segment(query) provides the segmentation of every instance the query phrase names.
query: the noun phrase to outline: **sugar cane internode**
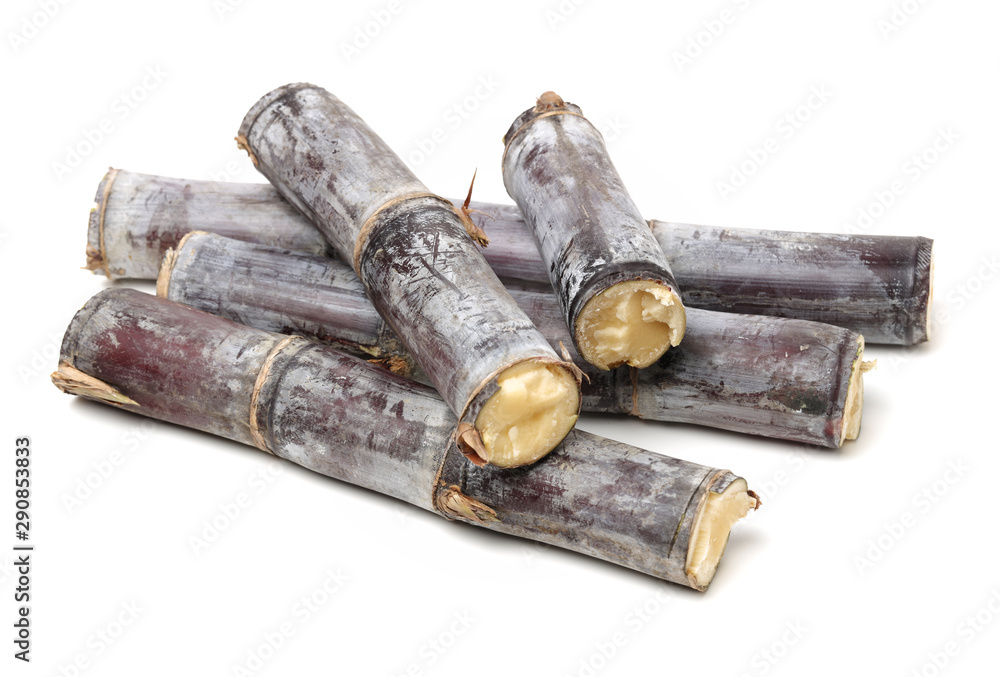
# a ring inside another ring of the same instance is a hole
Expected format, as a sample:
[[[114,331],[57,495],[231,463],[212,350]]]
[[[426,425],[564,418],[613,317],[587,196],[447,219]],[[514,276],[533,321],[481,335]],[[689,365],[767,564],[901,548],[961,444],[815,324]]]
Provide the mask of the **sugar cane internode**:
[[[667,260],[631,198],[610,159],[601,133],[584,117],[578,106],[565,102],[553,92],[545,92],[535,106],[517,117],[504,137],[503,178],[508,192],[518,205],[532,231],[551,282],[556,291],[577,350],[587,362],[605,370],[625,364],[642,369],[655,362],[667,349],[680,343],[685,331],[685,309]]]
[[[64,391],[122,409],[259,446],[247,418],[253,415],[266,424],[259,431],[269,452],[317,472],[403,500],[451,519],[559,546],[703,591],[710,583],[724,551],[732,525],[759,504],[744,480],[727,471],[675,459],[572,430],[555,451],[529,469],[512,471],[491,465],[471,466],[453,441],[457,418],[433,390],[317,343],[288,339],[134,290],[114,288],[98,293],[77,313],[66,331],[54,383]]]

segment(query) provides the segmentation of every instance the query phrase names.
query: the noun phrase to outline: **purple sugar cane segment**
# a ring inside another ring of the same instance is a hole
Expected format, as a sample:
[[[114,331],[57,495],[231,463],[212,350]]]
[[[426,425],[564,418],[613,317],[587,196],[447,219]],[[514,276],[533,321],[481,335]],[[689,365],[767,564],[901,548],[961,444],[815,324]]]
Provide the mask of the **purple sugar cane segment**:
[[[54,383],[66,392],[157,419],[194,428],[255,446],[319,473],[387,495],[455,520],[563,547],[703,591],[712,579],[734,522],[759,503],[744,481],[729,472],[678,460],[574,430],[553,453],[529,469],[512,471],[469,465],[453,442],[454,414],[433,390],[314,342],[265,332],[134,290],[117,288],[98,293],[77,313],[66,331]]]
[[[191,223],[199,224],[197,228],[233,238],[267,242],[273,246],[322,254],[332,253],[324,237],[269,185],[220,182],[193,182],[173,178],[152,176],[110,168],[99,185],[89,220],[86,269],[114,278],[156,279],[162,255],[192,229]]]
[[[687,308],[808,320],[847,328],[864,335],[867,344],[914,345],[929,341],[929,323],[933,292],[933,240],[922,237],[797,232],[768,229],[728,228],[652,220],[648,224],[670,264]],[[500,279],[547,283],[546,269],[518,207],[477,202],[470,205],[494,218],[473,217],[491,236],[491,244],[483,253]]]
[[[685,334],[685,311],[674,276],[662,251],[629,194],[608,155],[603,137],[574,104],[567,103],[551,91],[544,93],[536,106],[517,117],[504,137],[503,178],[508,194],[516,201],[534,237],[579,355],[602,370],[624,365],[643,368],[655,362],[669,347],[678,345]]]
[[[573,353],[574,360],[587,376],[582,385],[583,411],[628,414],[654,420],[681,422],[835,448],[859,434],[862,409],[863,340],[858,334],[842,328],[813,322],[688,309],[689,339],[647,369],[598,370]],[[329,258],[242,242],[213,234],[194,232],[184,238],[177,250],[166,257],[157,285],[161,296],[268,331],[312,337],[380,363],[399,374],[424,380],[411,358],[365,297],[363,286],[349,266]],[[547,291],[511,290],[511,294],[553,347],[570,340],[555,296]]]
[[[251,108],[241,126],[237,141],[275,188],[313,222],[343,260],[352,263],[372,302],[460,420],[458,436],[471,461],[511,467],[533,463],[554,448],[574,425],[579,408],[579,386],[576,368],[559,357],[506,292],[470,237],[471,220],[446,200],[432,194],[355,112],[327,91],[309,84],[292,84],[271,91]]]
[[[653,220],[649,223],[683,291],[682,296],[686,307],[812,320],[845,327],[864,335],[867,343],[911,345],[927,341],[932,284],[932,240],[921,237],[823,234],[772,230],[722,228]],[[181,180],[114,170],[100,183],[90,224],[87,252],[92,253],[90,270],[116,278],[155,279],[162,255],[189,231],[202,230],[262,244],[318,254],[327,253],[328,245],[318,231],[267,184],[235,184]],[[500,279],[549,283],[544,263],[517,206],[473,202],[471,206],[495,218],[472,217],[493,239],[483,254]],[[107,247],[102,248],[99,225],[103,221]]]

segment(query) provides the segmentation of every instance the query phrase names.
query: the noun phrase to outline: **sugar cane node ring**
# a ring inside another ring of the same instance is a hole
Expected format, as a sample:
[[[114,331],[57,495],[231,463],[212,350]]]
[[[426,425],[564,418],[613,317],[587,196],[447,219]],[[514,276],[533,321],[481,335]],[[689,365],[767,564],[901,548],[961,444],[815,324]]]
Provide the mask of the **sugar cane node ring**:
[[[250,431],[255,443],[262,450],[274,454],[267,443],[264,432],[260,429],[258,411],[260,394],[267,380],[271,368],[275,360],[288,346],[297,341],[308,342],[304,337],[292,335],[286,337],[273,347],[267,356],[257,376],[252,390],[250,402],[249,423]]]
[[[453,212],[457,210],[451,202],[432,193],[426,192],[416,192],[395,197],[387,201],[373,211],[358,232],[355,243],[352,259],[352,263],[356,273],[361,277],[361,257],[365,245],[378,221],[377,217],[388,209],[404,202],[415,199],[428,198],[439,200],[447,205]]]
[[[443,478],[452,448],[457,447],[461,453],[478,467],[485,465],[485,460],[477,462],[474,451],[471,456],[461,447],[461,439],[471,432],[477,440],[479,435],[470,424],[462,422],[453,432],[449,439],[449,444],[442,455],[432,484],[431,503],[442,516],[449,520],[464,518],[479,524],[501,521],[493,508],[464,494],[461,487],[455,484],[448,484]],[[447,485],[446,489],[440,490]]]
[[[169,299],[169,287],[172,273],[177,261],[178,256],[188,239],[195,235],[210,235],[207,231],[194,230],[187,233],[179,240],[176,246],[168,249],[164,254],[156,281],[156,295],[162,298]]]

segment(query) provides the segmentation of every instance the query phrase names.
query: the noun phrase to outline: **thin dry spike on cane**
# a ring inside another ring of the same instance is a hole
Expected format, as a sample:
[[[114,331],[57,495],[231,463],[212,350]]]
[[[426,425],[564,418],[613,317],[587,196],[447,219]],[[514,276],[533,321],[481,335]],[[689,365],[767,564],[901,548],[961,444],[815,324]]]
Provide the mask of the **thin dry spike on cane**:
[[[479,213],[492,220],[496,220],[493,216],[480,210],[470,208],[471,199],[476,175],[478,170],[476,169],[472,178],[466,198],[462,206],[458,211],[463,224],[470,236],[476,243],[485,248],[489,243],[489,239],[486,234],[480,227],[475,224],[471,218],[471,213]]]

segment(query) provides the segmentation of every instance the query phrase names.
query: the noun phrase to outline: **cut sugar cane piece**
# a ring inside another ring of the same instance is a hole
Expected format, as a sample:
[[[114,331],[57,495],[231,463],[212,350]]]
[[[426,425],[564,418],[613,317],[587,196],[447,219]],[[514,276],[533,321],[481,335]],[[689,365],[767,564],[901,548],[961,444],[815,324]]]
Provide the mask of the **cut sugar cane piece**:
[[[240,128],[238,142],[280,193],[311,219],[343,260],[352,263],[372,302],[461,421],[474,426],[461,437],[472,462],[512,466],[532,463],[550,451],[573,426],[580,402],[578,386],[569,386],[577,377],[572,366],[562,361],[507,293],[470,238],[469,214],[430,192],[353,110],[327,91],[313,85],[293,83],[268,93],[249,110]],[[563,398],[557,406],[529,395],[526,402],[511,402],[497,390],[509,370],[534,370],[533,386]],[[508,431],[532,416],[546,419],[538,424],[538,434],[514,447],[504,446]]]
[[[330,248],[322,234],[268,184],[193,181],[135,173],[111,168],[100,183],[89,220],[86,268],[111,279],[125,278],[152,279],[156,277],[162,255],[191,230],[203,230],[234,238],[267,243],[273,246],[320,254],[330,253]]]
[[[654,420],[681,422],[835,448],[851,437],[845,431],[861,424],[862,346],[860,335],[848,330],[814,322],[689,309],[688,335],[696,341],[687,341],[647,369],[598,370],[573,354],[567,329],[552,291],[510,290],[513,297],[554,348],[560,352],[566,347],[585,374],[582,403],[584,411],[629,414]],[[162,296],[266,330],[313,337],[376,361],[403,376],[425,379],[397,338],[365,298],[363,286],[347,265],[332,259],[271,248],[197,232],[186,238],[175,255],[165,260],[158,287]]]
[[[447,405],[431,390],[325,346],[299,338],[268,333],[133,290],[112,287],[91,298],[72,320],[63,339],[56,381],[63,381],[67,369],[83,373],[124,398],[115,405],[139,414],[198,429],[249,444],[327,476],[385,494],[454,520],[566,548],[699,590],[707,588],[723,551],[717,547],[707,559],[699,555],[705,537],[724,543],[731,525],[730,518],[713,509],[717,498],[742,493],[748,506],[754,496],[743,480],[729,472],[663,456],[573,430],[552,454],[527,471],[513,472],[489,466],[471,467],[456,448],[452,434],[458,423]],[[108,400],[86,388],[73,393],[108,404]]]
[[[909,345],[927,341],[933,277],[932,241],[926,238],[873,235],[846,235],[712,227],[653,220],[649,223],[683,291],[685,307],[811,320],[844,327],[865,335],[867,343]],[[155,279],[162,255],[190,230],[205,230],[252,242],[318,254],[326,253],[328,245],[313,225],[267,184],[234,184],[173,179],[112,169],[99,187],[89,229],[88,249],[101,264],[92,266],[93,272],[115,278]],[[501,279],[548,283],[548,274],[517,206],[471,202],[472,219],[491,234],[491,245],[481,252]]]
[[[642,369],[653,363],[668,349],[679,344],[685,333],[685,310],[668,262],[627,191],[609,157],[602,136],[575,105],[567,103],[550,91],[540,97],[537,106],[522,113],[513,123],[504,138],[503,175],[508,194],[516,201],[531,229],[579,353],[587,362],[605,370],[624,364]]]

